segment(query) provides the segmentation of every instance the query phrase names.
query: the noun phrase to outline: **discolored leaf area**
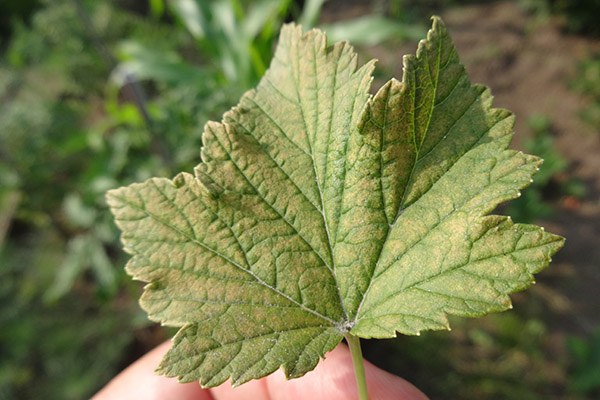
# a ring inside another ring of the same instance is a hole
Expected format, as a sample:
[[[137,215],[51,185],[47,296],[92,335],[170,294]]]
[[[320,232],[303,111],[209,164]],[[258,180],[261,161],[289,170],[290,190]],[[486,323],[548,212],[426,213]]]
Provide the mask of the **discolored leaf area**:
[[[225,114],[222,123],[208,122],[203,136],[202,161],[192,174],[183,173],[171,180],[158,178],[110,191],[107,196],[126,250],[133,256],[125,269],[136,279],[148,282],[140,302],[152,320],[181,328],[157,371],[185,382],[199,380],[203,386],[215,386],[229,379],[235,386],[283,368],[287,377],[298,377],[313,369],[326,352],[333,349],[347,332],[365,338],[389,338],[398,334],[416,334],[425,329],[448,329],[447,314],[478,316],[511,308],[509,293],[525,289],[563,243],[563,239],[532,225],[515,224],[507,217],[488,214],[500,203],[517,197],[537,170],[542,160],[507,148],[513,135],[513,117],[509,111],[492,108],[492,98],[487,88],[471,84],[442,21],[436,17],[426,39],[420,42],[416,56],[405,56],[402,82],[392,79],[373,96],[369,95],[374,61],[359,67],[354,49],[345,42],[327,48],[325,35],[316,29],[304,34],[298,25],[284,26],[272,64],[256,89],[245,93],[238,106]]]

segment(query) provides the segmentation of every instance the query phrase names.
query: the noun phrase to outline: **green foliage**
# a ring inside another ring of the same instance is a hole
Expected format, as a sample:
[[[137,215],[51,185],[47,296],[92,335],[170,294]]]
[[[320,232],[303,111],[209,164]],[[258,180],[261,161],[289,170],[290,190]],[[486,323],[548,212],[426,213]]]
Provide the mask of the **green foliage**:
[[[284,26],[271,66],[255,90],[245,93],[239,105],[224,115],[223,123],[208,122],[203,136],[202,163],[195,168],[195,175],[183,172],[172,180],[157,178],[110,191],[107,196],[126,251],[133,255],[126,271],[136,279],[149,282],[140,302],[152,320],[181,328],[158,370],[163,374],[213,387],[230,378],[234,386],[267,375],[282,366],[288,378],[304,375],[348,333],[362,337],[395,337],[397,332],[416,336],[423,330],[449,329],[447,315],[478,316],[512,307],[508,294],[527,288],[564,241],[534,225],[513,224],[509,217],[486,215],[499,203],[517,197],[537,170],[540,159],[507,148],[512,137],[513,116],[506,110],[492,109],[489,89],[471,84],[442,21],[434,17],[433,27],[414,55],[405,57],[403,82],[392,79],[373,97],[369,95],[373,62],[357,67],[357,56],[346,42],[327,48],[325,34],[315,29],[303,35],[300,26]]]
[[[254,86],[263,75],[270,61],[279,29],[286,18],[302,21],[304,28],[312,28],[317,22],[325,0],[308,0],[300,11],[291,0],[227,1],[179,0],[164,3],[166,9],[188,32],[192,42],[181,48],[159,48],[153,41],[140,38],[122,43],[119,50],[120,63],[113,75],[114,82],[121,85],[125,83],[128,76],[134,75],[138,78],[152,80],[172,88],[192,88],[199,97],[207,99],[200,109],[215,111],[231,106],[244,91]],[[329,32],[331,41],[349,40],[359,44],[372,45],[391,40],[419,39],[424,32],[421,26],[407,23],[381,15],[371,15],[329,24],[324,27]]]
[[[533,115],[528,122],[532,135],[524,140],[522,146],[525,151],[539,155],[544,161],[529,190],[525,191],[522,196],[506,206],[506,212],[519,221],[526,222],[531,222],[541,219],[551,217],[554,213],[553,201],[562,196],[572,196],[576,198],[580,198],[585,195],[586,189],[582,182],[568,175],[569,162],[557,151],[552,131],[552,123],[546,115]]]
[[[21,0],[17,1],[4,1],[0,3],[0,46],[6,44],[12,33],[12,25],[15,20],[28,20],[39,5],[40,1],[38,0]]]
[[[134,339],[134,329],[148,325],[147,319],[140,319],[130,291],[137,287],[124,278],[122,255],[117,245],[117,233],[105,203],[104,194],[108,188],[158,175],[163,176],[190,169],[197,161],[203,132],[197,128],[233,104],[258,79],[271,57],[274,40],[281,23],[290,13],[316,22],[323,1],[308,1],[306,10],[297,10],[291,1],[189,2],[227,12],[211,16],[205,38],[192,36],[176,13],[177,2],[151,1],[150,16],[137,13],[146,7],[141,1],[94,0],[56,1],[41,0],[29,19],[20,8],[30,2],[0,2],[0,24],[11,19],[11,37],[3,36],[0,64],[0,261],[2,281],[0,366],[0,398],[86,398],[109,378],[123,362],[123,351]],[[224,75],[224,65],[234,59],[232,75]],[[220,23],[227,15],[236,17],[234,26]]]
[[[572,81],[571,85],[575,90],[588,96],[591,100],[590,104],[581,111],[581,115],[582,119],[589,123],[600,135],[600,55],[596,55],[580,62],[577,77]]]
[[[145,323],[139,318],[135,324],[127,320],[138,313],[132,304],[117,306],[114,302],[105,300],[100,294],[94,295],[92,282],[80,282],[76,288],[60,299],[51,303],[44,300],[47,288],[55,281],[54,275],[62,261],[62,239],[50,229],[31,237],[9,242],[7,247],[0,255],[0,326],[0,399],[79,399],[89,397],[92,391],[98,388],[99,383],[108,381],[116,372],[124,351],[132,339],[132,329]],[[28,246],[29,252],[22,251],[20,246]],[[128,331],[122,330],[124,326],[130,327]]]
[[[574,393],[596,397],[600,394],[600,330],[588,338],[571,337],[568,342],[568,346],[575,359],[573,372],[569,383],[571,389]]]
[[[552,398],[583,399],[587,397],[568,396],[565,383],[569,378],[566,370],[570,361],[560,333],[555,332],[546,322],[530,315],[524,309],[531,307],[521,307],[510,313],[491,314],[478,320],[452,319],[452,332],[429,332],[419,337],[403,337],[390,341],[370,341],[365,343],[365,351],[382,361],[382,367],[407,379],[418,387],[427,388],[426,393],[433,399],[445,399],[451,392],[453,399],[462,400],[481,399],[526,400],[540,400]],[[389,357],[389,354],[402,354],[397,357]]]
[[[121,266],[124,261],[116,242],[116,231],[103,199],[106,189],[155,176],[170,176],[179,170],[190,170],[197,162],[202,134],[200,127],[206,120],[216,118],[256,82],[270,61],[278,29],[284,20],[299,19],[306,26],[316,26],[324,0],[306,0],[301,10],[293,1],[224,1],[216,7],[231,8],[225,15],[235,16],[234,40],[224,39],[225,29],[213,15],[211,37],[194,37],[173,9],[175,1],[157,0],[115,0],[37,1],[0,1],[0,324],[0,398],[85,399],[137,355],[162,338],[148,339],[148,323],[133,302],[140,288],[125,278]],[[427,350],[427,338],[398,351],[402,356],[390,358],[389,352],[378,363],[394,358],[412,367],[412,371],[431,370],[429,377],[414,381],[433,395],[440,380],[455,382],[436,393],[458,393],[464,376],[473,383],[485,373],[487,392],[476,388],[470,393],[490,393],[488,397],[504,397],[497,393],[545,393],[542,386],[553,388],[550,381],[535,376],[531,371],[555,371],[555,363],[523,363],[522,352],[515,352],[492,332],[491,341],[499,343],[490,362],[479,347],[435,347]],[[404,37],[420,36],[421,29],[401,22],[414,21],[413,0],[401,0],[386,14],[377,1],[370,17],[326,25],[340,39],[391,40],[394,44]],[[233,75],[244,79],[229,80],[221,66],[234,54]],[[427,362],[452,353],[455,361],[430,369]],[[538,336],[525,320],[518,321],[535,344]],[[573,375],[583,374],[593,363],[578,361]],[[478,332],[471,335],[484,347],[486,335]],[[450,4],[452,0],[432,0],[429,5]],[[253,26],[257,34],[253,36],[239,26]],[[453,335],[460,332],[461,321],[453,322]],[[488,381],[499,381],[502,388],[497,390]],[[219,49],[205,43],[219,40]],[[581,83],[585,91],[598,86]],[[473,369],[460,369],[469,360]],[[246,21],[251,14],[258,18],[252,23]],[[553,354],[551,349],[544,348],[544,354]],[[251,43],[246,49],[236,44]],[[210,3],[197,1],[200,7]]]
[[[333,43],[345,40],[356,45],[364,45],[369,46],[376,45],[391,39],[398,39],[402,40],[406,39],[419,40],[425,33],[423,29],[419,26],[399,22],[399,21],[375,15],[368,15],[351,20],[327,25],[321,25],[320,29],[324,30],[327,34],[328,42]]]
[[[565,29],[570,32],[595,36],[600,35],[600,27],[598,24],[597,16],[600,12],[600,0],[519,0],[520,6],[526,10],[532,13],[539,18],[546,18],[552,15],[559,16],[564,24]]]
[[[122,182],[170,172],[161,158],[149,151],[152,138],[137,109],[119,105],[117,95],[107,96],[104,88],[111,70],[111,62],[101,50],[96,39],[102,37],[107,50],[127,32],[152,31],[142,21],[108,2],[82,1],[83,11],[89,14],[93,26],[86,26],[73,2],[49,2],[33,15],[29,26],[17,24],[0,62],[0,233],[0,323],[3,327],[0,337],[0,398],[21,398],[78,399],[87,397],[117,371],[127,345],[133,341],[135,328],[147,325],[144,320],[133,318],[139,314],[126,292],[133,287],[115,264],[122,256],[115,245],[117,235],[104,203],[104,191]]]
[[[600,35],[600,28],[597,17],[600,13],[600,0],[579,0],[575,1],[567,0],[551,0],[552,5],[555,12],[566,17],[566,21],[567,29],[573,32],[588,34],[596,36]]]

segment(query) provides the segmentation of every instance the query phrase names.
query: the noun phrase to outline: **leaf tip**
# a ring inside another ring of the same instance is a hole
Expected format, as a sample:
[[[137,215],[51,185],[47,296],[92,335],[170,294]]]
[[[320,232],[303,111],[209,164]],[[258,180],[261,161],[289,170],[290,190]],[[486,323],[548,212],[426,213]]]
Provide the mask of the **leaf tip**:
[[[180,188],[185,185],[185,174],[186,173],[182,172],[178,174],[172,179],[173,186],[176,188]]]
[[[438,30],[442,28],[446,29],[445,28],[445,24],[440,16],[436,15],[434,15],[430,18],[432,22],[432,29],[434,30]]]

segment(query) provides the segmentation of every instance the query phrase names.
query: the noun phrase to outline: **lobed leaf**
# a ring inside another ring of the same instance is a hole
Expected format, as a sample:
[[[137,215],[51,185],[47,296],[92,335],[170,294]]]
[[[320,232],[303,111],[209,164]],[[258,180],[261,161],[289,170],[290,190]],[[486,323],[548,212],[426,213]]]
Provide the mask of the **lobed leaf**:
[[[517,197],[538,169],[541,159],[507,149],[513,134],[513,117],[508,111],[491,108],[492,98],[487,88],[471,84],[442,21],[434,17],[433,26],[414,56],[405,56],[403,82],[392,79],[371,98],[369,94],[373,60],[359,68],[354,50],[345,42],[327,48],[325,35],[316,29],[303,34],[299,26],[284,26],[271,66],[256,89],[244,94],[239,105],[224,115],[222,123],[208,122],[203,136],[202,161],[192,175],[184,172],[172,180],[158,178],[110,191],[107,196],[127,252],[133,255],[126,271],[136,279],[148,282],[140,302],[152,320],[181,328],[158,371],[186,382],[197,380],[204,386],[216,386],[230,378],[234,385],[265,376],[282,366],[287,377],[299,377],[308,371],[349,332],[364,338],[414,334],[426,329],[448,329],[447,314],[477,316],[510,308],[509,293],[525,289],[565,241],[533,225],[514,224],[509,217],[487,215],[500,203]]]

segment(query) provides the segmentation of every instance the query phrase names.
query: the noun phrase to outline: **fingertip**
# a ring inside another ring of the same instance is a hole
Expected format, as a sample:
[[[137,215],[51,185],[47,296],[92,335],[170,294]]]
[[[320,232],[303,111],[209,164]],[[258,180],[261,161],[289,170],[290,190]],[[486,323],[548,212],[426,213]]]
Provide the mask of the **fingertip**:
[[[344,400],[356,398],[358,392],[350,353],[346,345],[342,344],[326,355],[325,359],[320,362],[315,369],[299,379],[287,380],[281,370],[265,378],[265,384],[270,400],[301,398],[316,400],[322,399],[335,400]],[[370,400],[428,400],[426,396],[414,386],[405,380],[389,373],[365,361],[365,372]]]
[[[421,391],[413,385],[404,379],[379,368],[365,360],[365,372],[370,400],[377,400],[394,399],[403,400],[428,400],[428,397]]]

